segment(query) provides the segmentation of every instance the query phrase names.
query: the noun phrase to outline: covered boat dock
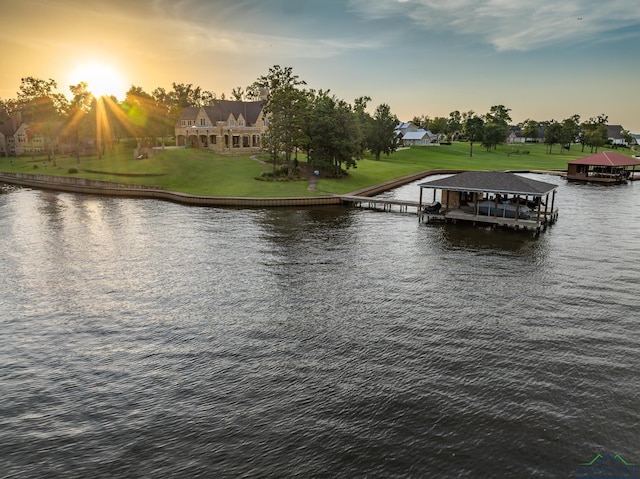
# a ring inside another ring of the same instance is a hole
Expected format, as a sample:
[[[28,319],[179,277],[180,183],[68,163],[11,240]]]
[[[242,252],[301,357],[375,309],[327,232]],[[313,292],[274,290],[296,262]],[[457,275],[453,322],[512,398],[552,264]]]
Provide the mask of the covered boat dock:
[[[640,165],[640,161],[612,151],[606,151],[568,162],[567,174],[566,179],[572,181],[579,181],[606,184],[617,184],[626,183],[628,179],[633,179],[636,166]]]
[[[511,227],[518,229],[522,228],[539,232],[557,220],[558,210],[555,206],[556,185],[535,180],[508,172],[482,171],[467,171],[451,176],[419,184],[420,190],[420,221],[427,222],[438,220],[451,222],[464,221],[480,224]],[[427,203],[424,189],[433,189],[432,203]]]

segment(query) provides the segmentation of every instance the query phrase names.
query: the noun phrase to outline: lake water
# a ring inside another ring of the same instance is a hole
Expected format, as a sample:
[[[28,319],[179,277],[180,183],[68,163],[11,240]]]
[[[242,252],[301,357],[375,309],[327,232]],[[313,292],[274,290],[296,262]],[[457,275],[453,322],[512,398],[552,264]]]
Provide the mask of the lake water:
[[[428,477],[441,478],[576,477],[576,467],[600,454],[619,454],[629,463],[640,464],[640,184],[607,187],[567,184],[559,177],[535,176],[560,185],[556,200],[560,213],[558,222],[537,238],[527,233],[451,225],[419,224],[415,215],[338,207],[251,210],[189,207],[161,201],[88,196],[0,186],[0,476],[9,478],[168,477]],[[420,189],[413,183],[386,195],[417,200]]]

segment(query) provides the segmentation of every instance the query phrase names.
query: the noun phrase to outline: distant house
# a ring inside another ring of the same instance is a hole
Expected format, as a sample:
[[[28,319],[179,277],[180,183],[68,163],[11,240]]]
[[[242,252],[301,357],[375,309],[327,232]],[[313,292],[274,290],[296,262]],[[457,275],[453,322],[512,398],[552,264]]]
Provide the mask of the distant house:
[[[512,127],[507,134],[507,143],[513,144],[518,143],[536,143],[540,142],[544,135],[545,127],[541,125],[538,128],[538,137],[525,137],[520,127]]]
[[[175,126],[176,145],[181,146],[199,148],[204,148],[221,153],[244,153],[261,150],[262,138],[268,128],[268,120],[263,111],[263,101],[246,102],[242,101],[214,100],[211,104],[203,107],[189,107],[184,109]]]
[[[397,138],[401,141],[404,135],[408,132],[414,132],[421,128],[410,122],[400,122],[396,127],[394,131]]]
[[[27,123],[23,122],[21,114],[19,112],[0,125],[0,156],[21,156],[27,154],[40,154],[45,150],[44,145],[44,139],[38,135],[29,136],[28,131],[29,127]]]
[[[607,136],[612,145],[619,146],[629,146],[626,140],[622,137],[621,132],[625,129],[620,125],[607,125]]]
[[[408,131],[401,137],[401,142],[403,146],[425,146],[437,143],[437,136],[428,130],[420,129],[414,131]]]

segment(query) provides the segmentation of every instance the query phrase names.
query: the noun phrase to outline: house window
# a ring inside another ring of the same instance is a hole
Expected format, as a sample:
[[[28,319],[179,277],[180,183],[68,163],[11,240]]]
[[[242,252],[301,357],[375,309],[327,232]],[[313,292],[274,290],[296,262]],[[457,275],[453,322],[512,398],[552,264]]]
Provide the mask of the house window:
[[[200,126],[206,126],[206,120],[203,118],[201,118],[200,121]]]
[[[235,122],[232,118],[230,121],[229,119],[229,126],[235,126]]]
[[[186,120],[181,120],[181,126],[184,126],[182,127],[186,126]]]
[[[20,143],[24,143],[26,140],[25,136],[22,134],[18,134],[18,142]]]
[[[244,126],[244,121],[245,120],[242,119],[238,120],[239,127],[240,126]]]

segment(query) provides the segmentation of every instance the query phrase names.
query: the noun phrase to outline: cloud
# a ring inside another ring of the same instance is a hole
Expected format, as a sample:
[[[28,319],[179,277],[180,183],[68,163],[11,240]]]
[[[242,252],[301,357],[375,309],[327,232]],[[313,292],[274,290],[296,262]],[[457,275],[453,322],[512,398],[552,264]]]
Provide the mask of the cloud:
[[[499,51],[524,51],[538,49],[558,44],[589,41],[611,34],[620,29],[640,25],[640,9],[636,0],[612,0],[605,2],[598,0],[539,0],[533,1],[501,0],[347,0],[350,8],[366,19],[375,20],[403,17],[411,19],[418,27],[428,30],[479,37]]]

